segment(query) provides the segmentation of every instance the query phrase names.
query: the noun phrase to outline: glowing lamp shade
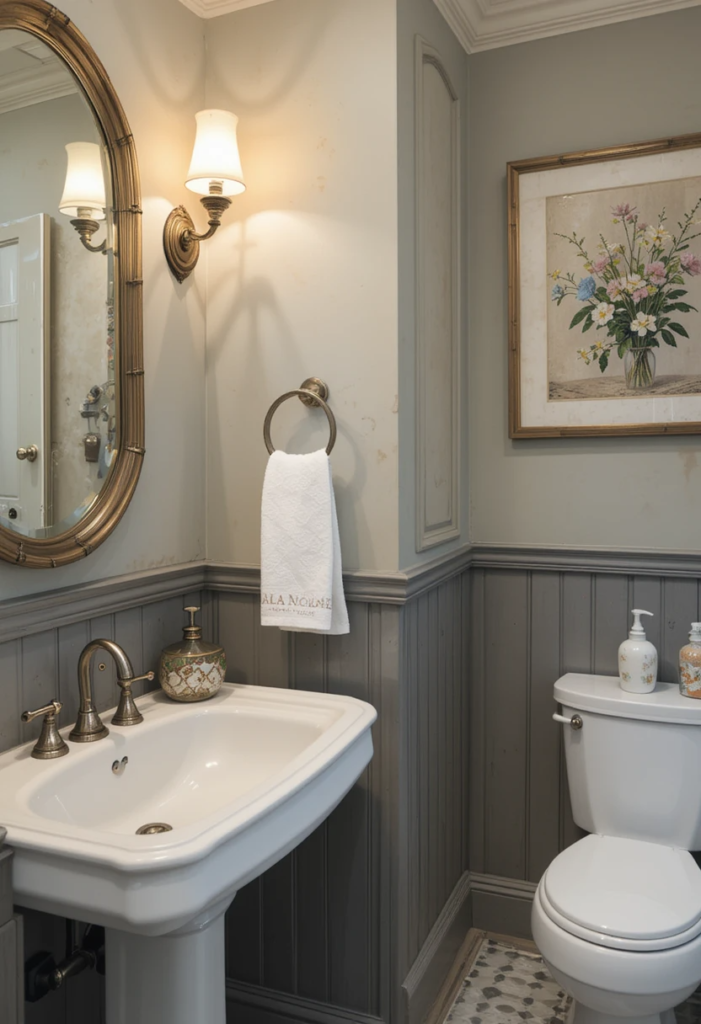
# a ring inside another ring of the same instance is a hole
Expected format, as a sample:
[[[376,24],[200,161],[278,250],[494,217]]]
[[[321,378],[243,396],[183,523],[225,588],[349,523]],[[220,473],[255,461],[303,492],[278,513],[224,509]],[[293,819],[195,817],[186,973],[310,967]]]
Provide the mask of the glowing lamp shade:
[[[192,158],[185,185],[192,191],[202,195],[209,195],[212,182],[221,185],[221,194],[228,196],[239,194],[245,190],[246,186],[243,177],[236,135],[238,119],[233,113],[222,110],[210,109],[196,113],[197,131]]]
[[[67,172],[63,195],[59,204],[60,212],[73,218],[88,217],[97,220],[105,220],[106,196],[100,148],[96,143],[74,142],[65,145],[68,156]]]

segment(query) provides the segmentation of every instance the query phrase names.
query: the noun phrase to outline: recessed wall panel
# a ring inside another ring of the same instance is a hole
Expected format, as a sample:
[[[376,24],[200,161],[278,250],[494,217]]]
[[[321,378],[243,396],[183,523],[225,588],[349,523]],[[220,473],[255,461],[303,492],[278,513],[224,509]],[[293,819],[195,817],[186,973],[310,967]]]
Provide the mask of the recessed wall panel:
[[[459,536],[459,314],[460,214],[459,191],[459,107],[457,97],[437,52],[417,38],[416,127],[416,236],[417,412],[417,552]]]

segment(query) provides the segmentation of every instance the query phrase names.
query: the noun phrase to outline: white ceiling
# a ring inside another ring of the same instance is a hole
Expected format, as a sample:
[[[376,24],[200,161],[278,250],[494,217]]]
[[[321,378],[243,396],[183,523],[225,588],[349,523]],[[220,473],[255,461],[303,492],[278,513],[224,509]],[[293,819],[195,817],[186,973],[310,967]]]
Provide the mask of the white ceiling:
[[[212,18],[245,8],[258,5],[267,2],[271,0],[180,0],[184,5],[202,18]]]
[[[701,0],[434,0],[467,52],[471,53],[632,19],[700,5]]]
[[[78,92],[76,82],[54,52],[31,35],[21,31],[10,30],[0,33],[0,114],[20,108]]]
[[[467,52],[471,53],[569,32],[700,5],[701,0],[434,0]],[[210,18],[271,1],[266,0],[179,0],[202,18]]]

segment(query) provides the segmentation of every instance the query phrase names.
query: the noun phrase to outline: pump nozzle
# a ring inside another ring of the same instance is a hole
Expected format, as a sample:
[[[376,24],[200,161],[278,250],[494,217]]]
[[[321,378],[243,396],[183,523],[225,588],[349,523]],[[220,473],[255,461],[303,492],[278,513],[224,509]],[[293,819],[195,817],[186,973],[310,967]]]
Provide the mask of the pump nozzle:
[[[630,638],[645,638],[646,635],[641,623],[640,616],[643,615],[653,616],[655,613],[639,609],[632,609],[632,613],[634,617],[633,625],[629,633]]]

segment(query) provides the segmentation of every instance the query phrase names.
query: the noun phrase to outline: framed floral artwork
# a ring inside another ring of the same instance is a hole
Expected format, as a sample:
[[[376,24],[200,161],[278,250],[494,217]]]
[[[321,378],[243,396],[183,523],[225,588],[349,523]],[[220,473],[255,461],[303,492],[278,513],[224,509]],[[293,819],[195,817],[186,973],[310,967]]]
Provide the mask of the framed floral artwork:
[[[511,438],[575,436],[701,433],[701,133],[677,138],[510,163],[507,168],[509,220],[509,428]]]

